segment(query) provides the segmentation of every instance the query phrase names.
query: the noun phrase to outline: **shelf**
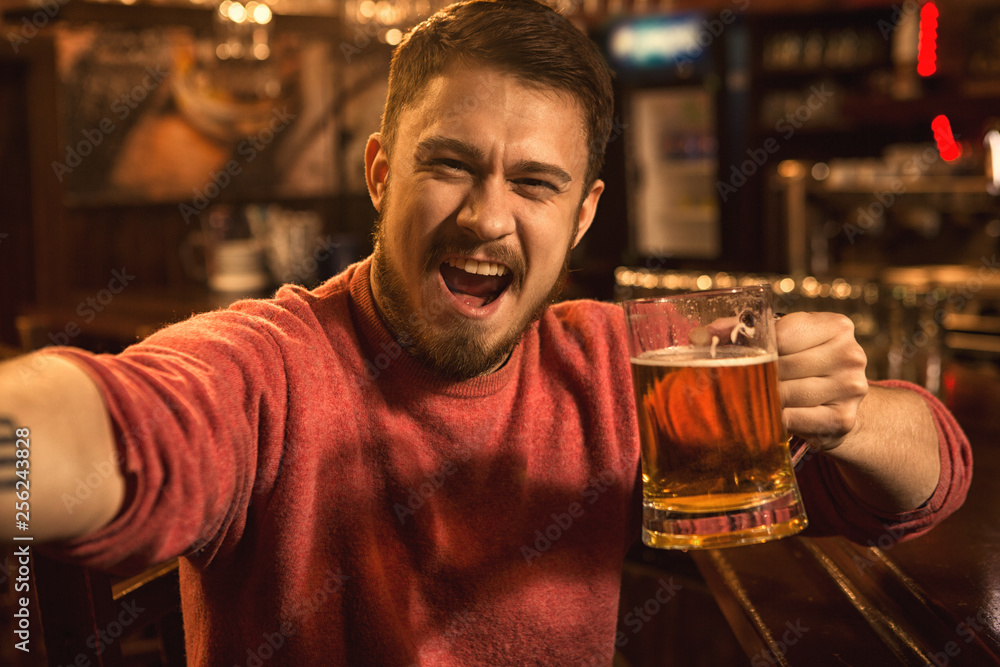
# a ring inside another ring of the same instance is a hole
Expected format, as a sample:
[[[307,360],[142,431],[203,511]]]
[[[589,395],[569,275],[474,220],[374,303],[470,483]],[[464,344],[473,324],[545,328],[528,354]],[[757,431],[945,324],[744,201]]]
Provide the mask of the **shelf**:
[[[870,195],[874,192],[891,192],[898,196],[910,194],[977,194],[993,196],[987,189],[990,183],[985,177],[969,176],[955,176],[939,178],[921,178],[909,182],[905,178],[885,176],[863,184],[837,186],[833,187],[817,184],[812,190],[826,194],[857,194]]]
[[[948,313],[944,319],[944,325],[948,330],[977,334],[990,334],[1000,336],[1000,316],[987,316],[957,313]]]
[[[672,158],[662,160],[659,164],[657,170],[661,172],[672,172],[673,174],[694,175],[702,176],[715,174],[718,167],[718,161],[712,158],[704,159],[695,159]]]
[[[954,333],[950,333],[945,335],[945,345],[951,350],[956,350],[978,352],[992,354],[1000,354],[1000,337],[980,334]]]
[[[761,67],[754,72],[753,77],[759,84],[767,84],[769,90],[775,89],[779,90],[796,87],[800,87],[803,82],[833,81],[871,77],[873,75],[892,72],[892,64],[880,61],[868,64],[845,67],[835,67],[809,68],[801,67],[785,69],[766,69]]]
[[[975,294],[982,298],[997,298],[1000,294],[1000,274],[993,266],[983,263],[978,266],[968,265],[935,265],[892,267],[885,268],[881,273],[881,279],[884,284],[891,286],[909,286],[925,292],[937,287],[948,289],[963,290],[968,293],[974,284],[976,288]]]
[[[971,176],[959,177],[920,178],[908,181],[905,177],[892,177],[884,176],[862,183],[831,186],[824,183],[817,183],[809,187],[811,191],[824,194],[853,194],[870,195],[877,192],[892,193],[898,196],[909,194],[978,194],[993,196],[988,190],[991,181],[984,177]]]

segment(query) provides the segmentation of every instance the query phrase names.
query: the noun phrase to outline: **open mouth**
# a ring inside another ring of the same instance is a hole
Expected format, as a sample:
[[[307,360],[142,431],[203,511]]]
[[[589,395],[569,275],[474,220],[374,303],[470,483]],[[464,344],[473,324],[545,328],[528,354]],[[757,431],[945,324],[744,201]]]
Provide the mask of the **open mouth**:
[[[440,270],[447,288],[463,302],[473,308],[481,308],[497,299],[505,291],[512,281],[513,277],[512,271],[504,264],[461,258],[449,258],[441,264]]]

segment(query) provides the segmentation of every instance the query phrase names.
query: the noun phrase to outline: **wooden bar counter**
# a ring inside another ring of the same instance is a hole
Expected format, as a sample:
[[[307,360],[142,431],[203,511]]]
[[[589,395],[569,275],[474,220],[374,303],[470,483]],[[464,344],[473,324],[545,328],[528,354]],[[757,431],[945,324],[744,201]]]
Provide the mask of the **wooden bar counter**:
[[[796,537],[750,547],[689,552],[751,665],[854,665],[1000,665],[1000,390],[996,378],[985,383],[959,371],[955,394],[948,401],[973,444],[974,478],[965,505],[930,533],[901,543],[889,532],[866,546],[837,537]]]

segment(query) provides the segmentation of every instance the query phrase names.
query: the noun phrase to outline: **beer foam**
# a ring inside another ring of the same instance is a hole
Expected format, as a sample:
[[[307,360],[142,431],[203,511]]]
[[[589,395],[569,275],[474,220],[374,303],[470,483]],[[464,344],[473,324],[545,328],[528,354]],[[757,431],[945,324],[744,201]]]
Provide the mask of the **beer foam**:
[[[711,356],[709,350],[703,347],[689,346],[679,346],[645,352],[640,357],[631,357],[631,363],[648,366],[693,367],[709,367],[742,366],[753,365],[777,361],[779,355],[762,350],[740,346],[728,346],[716,348],[716,356]]]

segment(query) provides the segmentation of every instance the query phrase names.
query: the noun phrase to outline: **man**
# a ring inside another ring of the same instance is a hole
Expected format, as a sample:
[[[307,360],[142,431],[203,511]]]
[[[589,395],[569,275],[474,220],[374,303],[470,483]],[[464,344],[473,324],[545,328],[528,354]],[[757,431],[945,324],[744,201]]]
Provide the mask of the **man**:
[[[246,302],[166,328],[116,357],[62,348],[0,368],[3,416],[31,432],[32,524],[38,538],[59,541],[62,554],[96,567],[133,571],[180,554],[188,656],[191,665],[312,664],[432,665],[579,664],[612,660],[622,559],[638,534],[638,440],[622,314],[611,304],[573,302],[549,307],[566,272],[567,256],[591,223],[604,184],[597,178],[612,113],[608,72],[594,46],[565,20],[539,4],[510,0],[451,6],[412,31],[394,55],[382,131],[370,138],[365,155],[366,180],[379,217],[374,255],[311,292],[287,286],[269,300]],[[912,535],[927,529],[960,504],[971,472],[967,442],[940,404],[914,388],[871,387],[864,380],[864,358],[844,317],[803,313],[779,321],[781,388],[788,428],[827,450],[804,468],[800,480],[815,530],[840,531],[859,540],[891,529]],[[76,480],[107,461],[115,470],[84,502],[71,496]]]

